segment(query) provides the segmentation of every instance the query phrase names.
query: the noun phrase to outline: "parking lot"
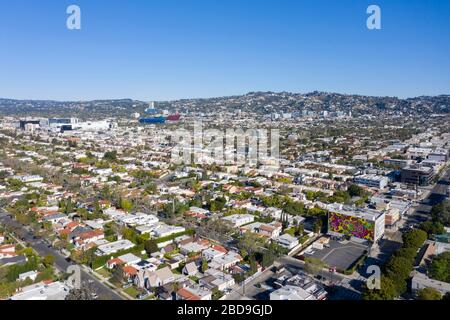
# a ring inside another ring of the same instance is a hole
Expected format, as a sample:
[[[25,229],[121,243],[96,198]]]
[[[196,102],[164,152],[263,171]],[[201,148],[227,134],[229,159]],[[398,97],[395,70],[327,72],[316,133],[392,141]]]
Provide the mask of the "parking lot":
[[[334,240],[330,240],[329,244],[321,250],[315,249],[305,253],[305,257],[312,257],[320,259],[324,263],[329,266],[336,267],[337,269],[346,270],[352,266],[364,253],[368,248],[368,246],[363,244],[351,241],[343,242],[339,242]]]

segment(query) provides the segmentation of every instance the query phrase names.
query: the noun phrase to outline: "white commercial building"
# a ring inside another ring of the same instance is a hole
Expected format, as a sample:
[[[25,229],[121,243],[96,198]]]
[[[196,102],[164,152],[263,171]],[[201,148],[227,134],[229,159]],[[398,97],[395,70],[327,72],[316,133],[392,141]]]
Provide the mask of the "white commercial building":
[[[372,188],[383,189],[388,185],[388,178],[383,176],[368,174],[369,175],[364,175],[358,176],[354,178],[355,183],[367,186]]]

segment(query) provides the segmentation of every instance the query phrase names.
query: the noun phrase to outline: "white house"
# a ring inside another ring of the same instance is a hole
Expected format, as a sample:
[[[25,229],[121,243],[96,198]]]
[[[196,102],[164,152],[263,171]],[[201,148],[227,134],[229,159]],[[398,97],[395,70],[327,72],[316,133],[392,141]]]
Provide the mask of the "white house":
[[[224,273],[223,272],[216,269],[209,269],[205,271],[205,277],[200,279],[199,280],[199,284],[208,287],[210,287],[212,290],[215,286],[218,290],[223,291],[235,285],[235,281],[232,275]]]
[[[300,287],[288,285],[281,288],[270,293],[270,300],[317,300],[313,294],[307,292],[307,291]]]
[[[299,244],[299,240],[295,237],[288,234],[284,234],[279,237],[276,240],[278,244],[290,250],[297,246]]]
[[[184,227],[176,226],[172,226],[161,223],[157,228],[153,230],[155,236],[159,238],[160,237],[166,237],[175,234],[183,232],[186,230]]]
[[[218,258],[224,255],[225,255],[225,253],[221,251],[217,250],[213,248],[208,248],[202,252],[202,257],[208,261],[210,261],[216,258]]]
[[[35,281],[38,275],[38,271],[34,270],[36,271],[31,271],[20,274],[19,275],[19,281],[24,281],[29,278],[30,279],[33,281]]]
[[[120,241],[112,242],[98,246],[96,253],[98,256],[109,255],[115,253],[119,251],[126,250],[134,247],[134,245],[131,241],[127,240],[118,240]]]
[[[209,289],[195,285],[194,285],[179,289],[176,294],[177,300],[212,300],[212,293]]]
[[[142,259],[134,255],[134,254],[129,253],[118,257],[118,259],[119,259],[123,262],[125,266],[130,266],[139,263]]]
[[[135,213],[137,214],[133,214],[120,216],[117,219],[118,222],[124,225],[133,226],[138,226],[136,225],[142,226],[146,226],[158,224],[159,220],[155,215],[142,213]]]
[[[195,276],[199,271],[197,265],[196,266],[195,262],[190,262],[185,265],[182,271],[183,274],[189,276]]]
[[[214,269],[221,270],[226,270],[232,267],[238,263],[242,260],[242,258],[238,253],[233,251],[230,251],[226,254],[218,257],[214,259],[209,263],[209,267]]]
[[[207,249],[208,247],[204,245],[197,242],[189,242],[189,243],[181,245],[179,247],[181,253],[186,255],[190,253],[193,253],[202,252],[202,251]]]
[[[237,227],[250,223],[254,221],[254,215],[248,214],[235,214],[222,218],[222,219],[232,224],[232,226]]]
[[[69,293],[70,289],[67,285],[62,282],[43,283],[35,284],[19,289],[21,290],[9,299],[12,300],[65,300],[65,298]]]
[[[169,283],[173,282],[176,278],[168,266],[153,272],[148,270],[140,270],[134,280],[135,284],[140,287],[148,289],[162,286]]]

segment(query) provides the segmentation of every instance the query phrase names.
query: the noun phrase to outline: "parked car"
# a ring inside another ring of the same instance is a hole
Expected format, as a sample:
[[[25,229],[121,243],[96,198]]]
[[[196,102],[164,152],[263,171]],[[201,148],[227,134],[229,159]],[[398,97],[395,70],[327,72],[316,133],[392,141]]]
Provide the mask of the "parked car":
[[[149,297],[150,293],[146,291],[146,292],[141,293],[137,295],[137,298],[141,300],[145,299],[145,298]]]

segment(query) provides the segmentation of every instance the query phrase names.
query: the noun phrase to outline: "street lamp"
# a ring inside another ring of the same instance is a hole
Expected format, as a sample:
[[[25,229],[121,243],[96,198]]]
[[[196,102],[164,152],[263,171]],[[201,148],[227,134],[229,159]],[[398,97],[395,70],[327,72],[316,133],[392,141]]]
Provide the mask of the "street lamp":
[[[330,281],[332,285],[333,283],[333,276],[336,271],[337,270],[335,266],[334,266],[329,269],[330,275]]]

